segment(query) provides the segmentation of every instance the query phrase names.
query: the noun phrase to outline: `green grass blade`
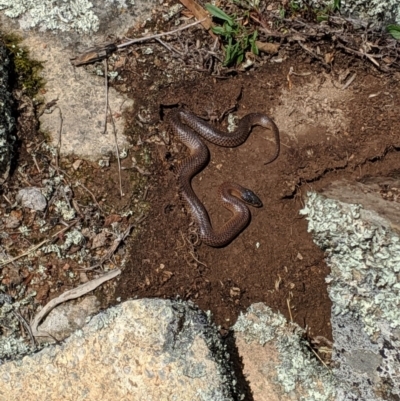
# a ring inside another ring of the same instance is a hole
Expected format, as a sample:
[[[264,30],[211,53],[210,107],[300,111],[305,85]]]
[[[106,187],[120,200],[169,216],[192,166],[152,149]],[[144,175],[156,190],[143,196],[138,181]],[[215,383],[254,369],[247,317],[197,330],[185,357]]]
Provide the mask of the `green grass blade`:
[[[204,5],[206,6],[205,7],[210,14],[215,17],[222,20],[226,21],[229,25],[233,25],[233,19],[220,9],[217,7],[209,3],[208,3]]]
[[[400,26],[398,25],[388,25],[387,28],[386,28],[390,35],[391,33],[392,37],[398,40],[400,40]]]

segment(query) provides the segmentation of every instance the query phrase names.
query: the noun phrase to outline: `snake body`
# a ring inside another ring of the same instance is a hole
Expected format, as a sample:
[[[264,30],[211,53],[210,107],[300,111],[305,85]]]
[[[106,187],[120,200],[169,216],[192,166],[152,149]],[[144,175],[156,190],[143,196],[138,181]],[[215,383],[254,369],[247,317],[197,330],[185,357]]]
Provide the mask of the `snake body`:
[[[271,129],[274,135],[276,143],[276,150],[273,156],[266,164],[273,162],[279,156],[280,148],[279,130],[273,121],[266,114],[256,113],[251,113],[243,117],[240,121],[237,129],[233,133],[228,133],[218,130],[206,121],[183,109],[176,109],[168,114],[167,120],[171,127],[175,136],[190,150],[190,155],[181,162],[176,171],[181,194],[198,226],[200,239],[206,244],[213,247],[221,247],[230,243],[248,224],[251,218],[250,211],[246,203],[256,207],[262,206],[262,202],[252,191],[234,183],[227,182],[222,184],[219,189],[219,193],[223,206],[233,213],[231,219],[218,229],[213,228],[207,211],[195,193],[191,185],[191,179],[206,166],[209,160],[209,150],[198,135],[213,143],[225,147],[235,147],[241,145],[248,137],[253,126],[258,125]]]

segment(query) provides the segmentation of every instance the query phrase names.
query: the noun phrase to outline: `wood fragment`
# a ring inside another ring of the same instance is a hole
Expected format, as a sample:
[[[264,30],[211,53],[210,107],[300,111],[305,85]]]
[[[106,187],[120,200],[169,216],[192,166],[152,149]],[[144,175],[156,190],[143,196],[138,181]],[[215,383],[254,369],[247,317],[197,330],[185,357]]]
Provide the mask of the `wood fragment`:
[[[114,43],[110,43],[94,48],[89,49],[79,56],[70,59],[71,63],[76,67],[92,63],[103,60],[114,52],[120,49],[131,45],[137,43],[148,41],[160,37],[170,35],[189,28],[204,22],[204,19],[188,24],[168,32],[132,39],[126,42],[117,45]]]
[[[205,29],[209,31],[210,35],[214,38],[216,38],[216,36],[211,30],[213,24],[208,12],[206,10],[193,0],[180,0],[180,1],[194,16],[197,20],[203,20],[202,25]]]
[[[114,43],[107,43],[97,47],[93,47],[87,50],[82,54],[76,57],[70,59],[71,63],[76,67],[96,62],[96,61],[100,61],[104,59],[117,50],[117,45]]]
[[[277,43],[266,42],[257,41],[255,42],[258,49],[262,52],[273,55],[277,53],[281,44]]]
[[[50,312],[53,309],[58,305],[67,301],[78,298],[92,291],[105,282],[116,277],[121,273],[121,269],[116,269],[102,275],[102,276],[81,285],[60,295],[59,297],[53,299],[45,305],[41,311],[34,317],[30,324],[31,329],[33,337],[45,337],[49,336],[49,334],[38,331],[38,326],[40,323]]]

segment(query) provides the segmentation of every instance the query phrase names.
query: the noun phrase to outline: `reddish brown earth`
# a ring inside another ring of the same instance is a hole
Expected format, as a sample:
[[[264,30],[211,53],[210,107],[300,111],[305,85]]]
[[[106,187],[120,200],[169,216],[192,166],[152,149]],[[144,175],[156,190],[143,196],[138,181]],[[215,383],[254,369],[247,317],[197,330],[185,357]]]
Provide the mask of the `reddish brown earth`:
[[[242,234],[226,247],[217,250],[196,242],[195,229],[188,212],[179,198],[173,168],[185,155],[185,148],[171,135],[169,144],[164,144],[159,135],[149,146],[153,161],[147,197],[151,210],[135,237],[130,249],[130,257],[116,291],[122,299],[133,297],[158,297],[191,299],[203,309],[210,310],[224,333],[235,321],[239,313],[255,302],[263,302],[308,330],[309,337],[322,336],[331,339],[330,306],[325,279],[329,272],[324,260],[324,253],[313,242],[305,219],[298,214],[307,190],[317,190],[334,180],[345,177],[360,180],[367,176],[394,175],[400,173],[400,162],[397,151],[400,147],[400,125],[396,108],[400,101],[399,76],[382,75],[363,63],[338,54],[335,69],[329,74],[307,57],[297,54],[279,64],[267,63],[255,71],[240,73],[227,79],[205,76],[159,87],[156,96],[148,96],[159,71],[154,67],[154,76],[137,84],[134,90],[137,103],[135,112],[146,108],[153,122],[161,121],[169,106],[181,104],[200,116],[218,116],[237,102],[237,115],[241,117],[249,112],[266,112],[276,121],[281,133],[281,155],[270,165],[263,164],[274,152],[272,133],[256,127],[246,143],[236,149],[226,149],[210,145],[211,161],[208,167],[193,180],[194,189],[205,205],[215,226],[220,225],[230,217],[216,199],[218,186],[226,180],[237,182],[253,190],[263,200],[263,208],[252,210],[252,221]],[[358,73],[353,83],[346,89],[342,89],[344,75]],[[161,133],[168,128],[162,120],[156,131]],[[291,66],[297,74],[290,76],[291,88],[287,77]],[[220,127],[226,128],[226,117]]]

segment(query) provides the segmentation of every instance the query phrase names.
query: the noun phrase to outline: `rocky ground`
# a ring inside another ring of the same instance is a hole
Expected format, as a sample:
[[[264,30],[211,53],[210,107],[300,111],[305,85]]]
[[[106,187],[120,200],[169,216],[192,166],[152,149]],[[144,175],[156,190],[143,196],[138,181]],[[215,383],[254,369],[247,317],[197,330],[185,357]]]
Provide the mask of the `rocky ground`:
[[[217,39],[200,24],[151,40],[146,38],[127,46],[128,40],[179,29],[201,17],[204,9],[193,9],[193,1],[135,4],[110,3],[109,13],[102,11],[101,3],[81,4],[86,13],[76,13],[64,8],[39,19],[36,8],[19,12],[19,1],[0,14],[7,58],[26,75],[6,78],[15,103],[11,110],[15,118],[17,142],[12,163],[7,161],[0,173],[8,177],[1,190],[1,258],[2,348],[0,358],[7,359],[37,347],[29,322],[50,302],[61,303],[92,291],[91,280],[97,280],[96,299],[88,303],[79,317],[72,317],[74,330],[96,311],[132,298],[177,299],[195,302],[201,309],[210,311],[222,337],[229,341],[231,330],[241,312],[261,301],[301,327],[314,353],[327,365],[332,364],[332,340],[343,323],[333,318],[340,303],[335,296],[342,287],[341,272],[332,273],[332,262],[326,263],[324,240],[309,234],[312,217],[307,220],[298,212],[306,210],[307,192],[319,192],[338,180],[365,183],[372,177],[392,177],[391,183],[380,183],[373,189],[386,202],[397,204],[399,122],[395,107],[399,100],[398,43],[385,29],[394,12],[389,3],[379,25],[368,24],[356,16],[346,17],[333,8],[266,2],[252,8],[250,2],[218,4],[227,14],[239,16],[245,35],[257,28],[259,55],[243,52],[244,63],[223,65],[224,51]],[[252,111],[269,113],[281,130],[281,155],[271,166],[262,164],[274,152],[271,135],[257,127],[243,146],[229,150],[210,145],[211,161],[207,168],[193,180],[194,189],[206,206],[214,225],[219,225],[229,216],[216,201],[216,188],[224,181],[237,181],[254,190],[263,202],[263,208],[252,211],[251,225],[226,248],[214,249],[198,243],[191,219],[179,198],[173,170],[186,151],[173,137],[164,119],[170,108],[180,105],[226,130],[232,114],[239,118]],[[367,324],[362,347],[369,350],[370,334]],[[100,286],[103,272],[119,273]],[[66,336],[56,329],[51,336],[60,339]],[[12,31],[21,36],[21,43],[9,35]],[[382,328],[394,317],[386,316]],[[28,62],[26,48],[34,62]],[[336,354],[343,367],[347,363]],[[397,292],[391,302],[398,302]]]

